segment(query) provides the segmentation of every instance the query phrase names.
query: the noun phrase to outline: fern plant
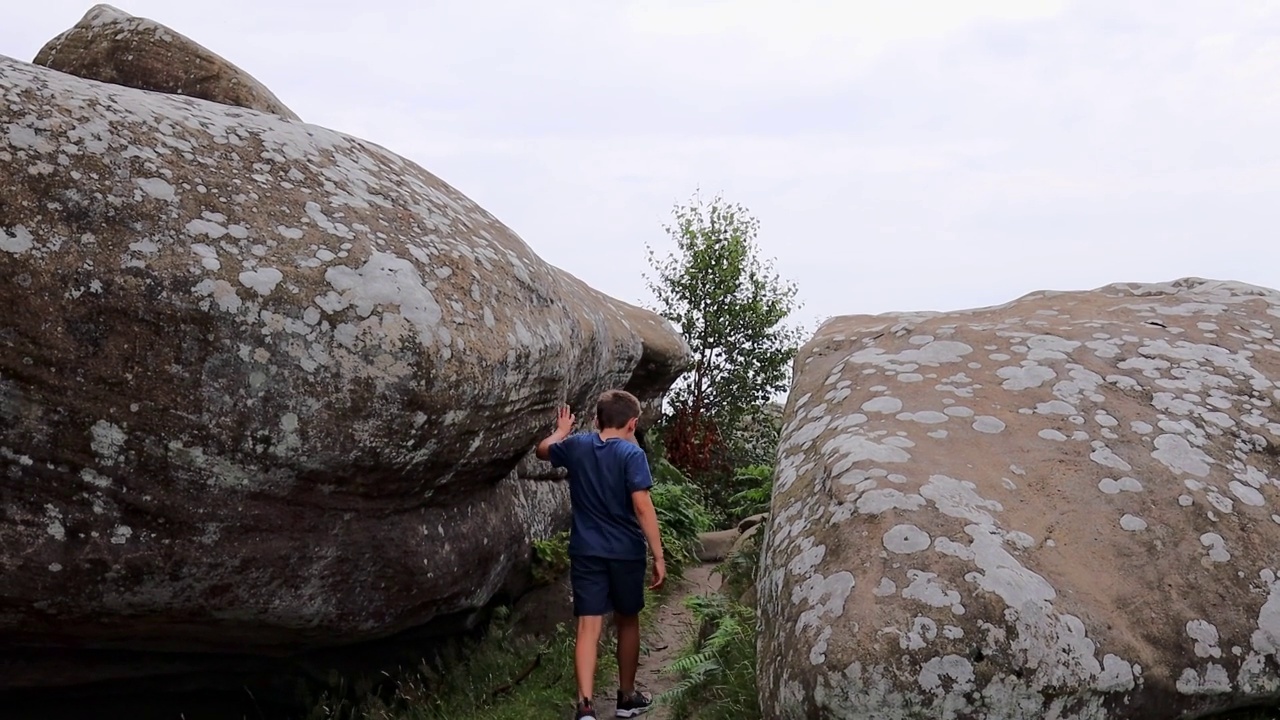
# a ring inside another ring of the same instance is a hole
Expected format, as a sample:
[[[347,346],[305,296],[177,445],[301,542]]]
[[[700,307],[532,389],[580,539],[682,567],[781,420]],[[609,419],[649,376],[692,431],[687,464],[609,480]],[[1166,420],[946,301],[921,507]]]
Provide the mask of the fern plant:
[[[684,568],[695,562],[699,534],[711,529],[712,523],[710,514],[703,504],[696,488],[689,484],[673,480],[657,480],[650,493],[657,513],[669,573],[673,579],[680,577]]]
[[[761,719],[756,682],[756,638],[758,623],[755,611],[720,594],[704,596],[692,596],[685,601],[701,630],[685,650],[670,666],[668,671],[680,677],[678,683],[661,697],[662,704],[672,706],[674,720],[757,720]]]
[[[757,465],[738,469],[732,482],[733,487],[746,488],[729,497],[729,507],[730,519],[735,522],[750,516],[768,512],[770,507],[772,488],[773,468],[765,465]]]

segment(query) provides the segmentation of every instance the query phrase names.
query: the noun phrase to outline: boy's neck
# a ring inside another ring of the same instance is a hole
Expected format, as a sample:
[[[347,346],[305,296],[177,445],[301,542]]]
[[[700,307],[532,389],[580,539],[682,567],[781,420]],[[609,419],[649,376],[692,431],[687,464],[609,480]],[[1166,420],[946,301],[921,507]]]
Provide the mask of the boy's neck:
[[[620,439],[635,442],[634,434],[626,432],[625,429],[614,428],[604,429],[599,431],[599,436],[601,440]]]

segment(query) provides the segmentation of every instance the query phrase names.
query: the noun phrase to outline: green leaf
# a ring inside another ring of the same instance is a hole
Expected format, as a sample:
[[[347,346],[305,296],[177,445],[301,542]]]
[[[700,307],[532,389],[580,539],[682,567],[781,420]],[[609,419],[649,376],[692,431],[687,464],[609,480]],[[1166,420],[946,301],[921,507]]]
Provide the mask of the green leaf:
[[[774,270],[772,261],[760,259],[756,241],[760,223],[741,205],[729,203],[717,196],[705,203],[696,194],[690,204],[674,208],[674,223],[666,228],[675,243],[675,251],[660,258],[650,246],[648,253],[653,274],[645,278],[656,300],[656,311],[675,324],[689,342],[695,365],[675,386],[670,395],[671,406],[714,418],[722,427],[736,427],[746,415],[786,388],[790,366],[800,339],[800,329],[785,324],[788,317],[798,308],[796,284],[782,280]]]

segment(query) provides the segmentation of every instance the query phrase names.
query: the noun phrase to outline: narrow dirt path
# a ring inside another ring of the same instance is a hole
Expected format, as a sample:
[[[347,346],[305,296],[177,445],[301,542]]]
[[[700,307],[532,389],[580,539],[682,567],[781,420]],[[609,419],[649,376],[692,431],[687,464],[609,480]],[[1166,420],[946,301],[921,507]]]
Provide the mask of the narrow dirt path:
[[[649,649],[648,655],[642,655],[637,680],[640,688],[656,697],[673,686],[676,679],[663,672],[676,658],[684,646],[693,622],[690,611],[684,607],[684,601],[688,596],[710,594],[720,589],[721,577],[714,573],[715,564],[704,564],[687,569],[682,581],[670,592],[666,594],[650,625],[642,630],[642,647]],[[597,709],[601,720],[614,718],[615,706],[611,690],[607,697],[602,697]],[[650,720],[669,720],[669,708],[660,707],[643,716]]]

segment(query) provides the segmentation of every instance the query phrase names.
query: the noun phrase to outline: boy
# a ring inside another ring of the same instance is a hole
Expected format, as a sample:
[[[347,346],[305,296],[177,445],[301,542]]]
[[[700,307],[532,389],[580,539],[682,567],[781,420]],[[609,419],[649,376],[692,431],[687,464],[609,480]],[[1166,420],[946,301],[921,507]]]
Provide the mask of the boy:
[[[578,620],[575,659],[578,693],[577,720],[597,720],[592,703],[598,647],[605,615],[612,613],[617,631],[617,655],[620,682],[616,713],[617,718],[635,718],[647,711],[652,700],[634,687],[639,658],[639,614],[644,606],[644,582],[646,567],[646,542],[654,557],[654,582],[650,589],[660,589],[665,579],[665,567],[656,512],[649,493],[652,483],[645,452],[636,444],[635,433],[641,409],[638,399],[628,392],[613,389],[602,394],[597,403],[596,420],[598,432],[571,435],[575,420],[568,407],[559,408],[556,431],[537,446],[536,457],[568,469],[572,511],[572,528],[569,546],[574,613]]]

